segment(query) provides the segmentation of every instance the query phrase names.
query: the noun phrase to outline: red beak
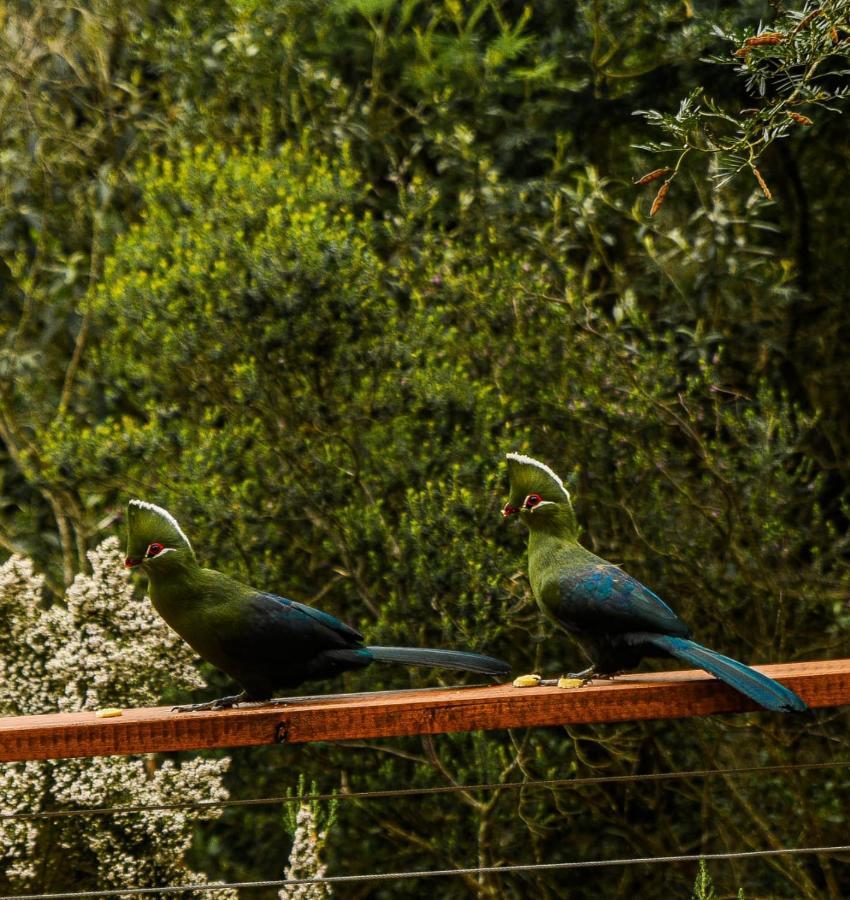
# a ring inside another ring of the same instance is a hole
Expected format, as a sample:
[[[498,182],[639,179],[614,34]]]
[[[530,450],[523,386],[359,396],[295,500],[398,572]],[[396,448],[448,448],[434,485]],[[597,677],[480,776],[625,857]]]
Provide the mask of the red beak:
[[[137,566],[141,564],[142,560],[137,558],[127,557],[124,562],[125,568],[132,568]]]
[[[519,512],[519,509],[507,503],[502,510],[502,514],[503,518],[507,518]]]

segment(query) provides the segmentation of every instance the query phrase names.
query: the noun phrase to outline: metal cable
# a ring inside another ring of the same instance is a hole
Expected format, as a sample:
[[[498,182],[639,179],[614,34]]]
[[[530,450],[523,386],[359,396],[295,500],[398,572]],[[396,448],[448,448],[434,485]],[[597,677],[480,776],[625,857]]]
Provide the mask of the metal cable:
[[[586,786],[635,782],[649,782],[734,775],[787,772],[800,770],[850,767],[850,760],[844,761],[694,770],[614,776],[592,776],[588,777],[472,784],[338,793],[317,793],[259,798],[144,805],[130,805],[42,811],[29,813],[1,813],[0,820],[17,820],[21,821],[79,816],[198,809],[284,804],[305,801],[365,800],[503,789],[512,790],[527,788],[578,788]]]
[[[207,884],[201,883],[155,887],[141,887],[60,893],[49,893],[6,896],[5,900],[81,900],[87,898],[122,897],[130,894],[181,893],[190,891],[209,892],[240,888],[292,887],[302,885],[354,883],[376,881],[393,881],[419,878],[452,877],[466,875],[504,874],[521,872],[548,871],[616,866],[740,859],[772,857],[776,856],[850,852],[850,845],[820,847],[786,848],[763,850],[630,858],[496,866],[335,876],[322,878],[286,879],[220,884]]]

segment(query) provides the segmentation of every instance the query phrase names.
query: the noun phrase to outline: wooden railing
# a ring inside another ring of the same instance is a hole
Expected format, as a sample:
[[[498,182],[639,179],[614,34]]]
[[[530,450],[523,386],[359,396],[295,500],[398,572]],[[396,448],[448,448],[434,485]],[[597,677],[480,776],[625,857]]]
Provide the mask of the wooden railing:
[[[65,713],[0,718],[0,761],[31,760],[318,741],[380,738],[405,735],[649,719],[677,718],[754,711],[759,707],[706,673],[698,670],[632,675],[564,690],[553,687],[514,688],[511,684],[294,698],[277,706],[245,706],[229,710],[179,713],[167,707],[128,709],[113,717],[101,718],[95,712]],[[798,693],[812,709],[850,704],[850,659],[755,667]]]

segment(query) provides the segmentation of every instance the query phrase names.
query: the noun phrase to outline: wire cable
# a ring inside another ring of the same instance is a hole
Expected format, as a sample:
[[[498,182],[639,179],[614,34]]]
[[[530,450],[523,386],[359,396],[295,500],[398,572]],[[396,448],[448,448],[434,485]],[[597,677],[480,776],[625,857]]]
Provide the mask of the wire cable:
[[[181,893],[190,891],[207,892],[235,889],[294,887],[301,885],[331,884],[345,884],[380,881],[395,881],[419,878],[452,877],[466,875],[504,874],[526,872],[540,872],[627,865],[666,864],[719,860],[764,858],[777,856],[850,852],[850,845],[786,848],[751,851],[733,851],[708,854],[697,854],[576,861],[417,871],[408,871],[354,875],[330,876],[323,878],[286,879],[220,884],[199,883],[156,887],[139,887],[90,891],[17,895],[7,896],[4,900],[82,900],[88,898],[122,897],[130,894]]]
[[[833,762],[806,763],[696,770],[614,776],[591,776],[587,777],[436,786],[425,788],[410,788],[367,791],[274,796],[262,798],[235,799],[146,805],[122,805],[61,810],[49,810],[26,813],[0,813],[0,820],[17,820],[21,821],[81,816],[236,807],[284,804],[308,801],[368,800],[492,790],[579,788],[587,786],[639,782],[649,782],[769,773],[782,773],[792,771],[850,767],[850,760]]]

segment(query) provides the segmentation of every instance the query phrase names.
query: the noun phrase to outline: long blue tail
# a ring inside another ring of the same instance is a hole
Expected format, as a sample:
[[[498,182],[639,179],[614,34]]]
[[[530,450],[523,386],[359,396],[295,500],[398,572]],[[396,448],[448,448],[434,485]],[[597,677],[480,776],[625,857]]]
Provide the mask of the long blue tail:
[[[367,650],[376,661],[431,667],[435,667],[486,674],[503,675],[510,672],[510,666],[501,660],[481,654],[464,651],[398,647],[368,646]]]
[[[685,638],[648,633],[641,635],[641,639],[668,653],[681,661],[705,670],[768,710],[786,712],[807,710],[808,706],[799,696],[779,683],[740,662],[720,654]]]

